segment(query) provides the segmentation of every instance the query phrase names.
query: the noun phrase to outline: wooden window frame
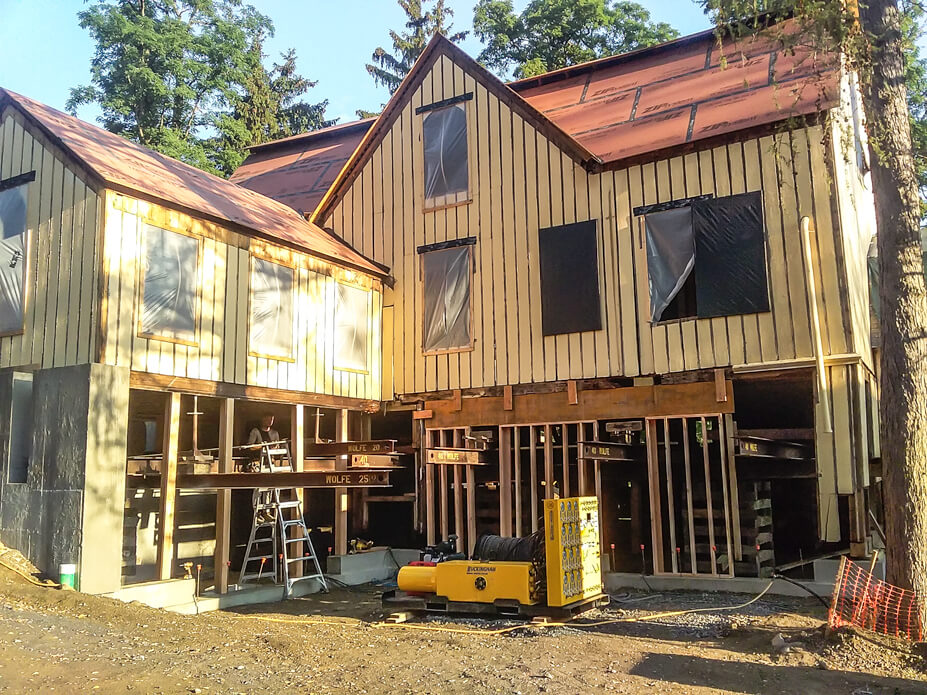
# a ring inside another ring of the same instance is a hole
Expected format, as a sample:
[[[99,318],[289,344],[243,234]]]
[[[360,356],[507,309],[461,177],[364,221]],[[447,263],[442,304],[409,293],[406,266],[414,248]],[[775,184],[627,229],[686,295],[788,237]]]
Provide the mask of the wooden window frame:
[[[248,289],[248,313],[247,330],[248,356],[273,360],[278,362],[297,363],[298,345],[297,318],[296,314],[299,284],[299,265],[295,263],[284,262],[278,259],[271,258],[261,254],[251,252],[249,256]],[[288,268],[293,272],[293,286],[291,291],[293,306],[293,316],[291,329],[292,333],[292,348],[290,356],[282,356],[259,352],[252,349],[251,345],[254,284],[254,260],[258,260]]]
[[[149,222],[139,216],[141,241],[139,258],[144,261],[147,251],[147,236],[145,232],[145,225],[169,232],[192,238],[197,241],[197,253],[195,277],[196,293],[194,304],[194,339],[190,341],[170,336],[144,331],[142,327],[142,319],[144,308],[144,296],[145,274],[142,262],[138,264],[138,285],[136,329],[136,335],[141,338],[191,347],[200,347],[200,342],[202,311],[202,281],[205,240],[202,236],[186,229],[173,229]]]
[[[333,370],[342,372],[367,375],[371,374],[371,354],[370,337],[373,329],[372,322],[373,292],[372,288],[367,288],[356,283],[343,281],[335,279],[336,289],[337,294],[337,285],[342,285],[360,290],[367,294],[367,308],[366,312],[367,332],[367,344],[365,358],[366,369],[362,370],[348,367],[339,367],[333,352]],[[336,293],[333,310],[337,315],[337,295]],[[337,325],[333,330],[337,333]]]
[[[473,328],[474,322],[473,288],[476,271],[475,267],[474,250],[475,244],[468,243],[427,251],[419,252],[419,324],[422,330],[422,342],[419,346],[424,357],[455,354],[475,351],[475,340]],[[436,350],[426,351],[424,347],[425,335],[425,307],[424,258],[428,252],[461,247],[466,248],[468,255],[468,262],[470,270],[469,277],[469,299],[468,324],[469,344],[465,346]]]
[[[415,117],[421,119],[422,137],[420,148],[422,159],[422,210],[424,214],[437,212],[471,204],[473,200],[472,193],[472,175],[473,147],[471,141],[471,124],[474,120],[473,108],[474,100],[463,95],[459,98],[454,97],[437,103],[441,105],[429,108],[430,104],[417,108]],[[429,198],[425,196],[426,184],[425,177],[427,169],[425,161],[424,122],[429,115],[439,111],[462,106],[465,116],[467,152],[467,186],[466,190],[451,194],[446,194]]]

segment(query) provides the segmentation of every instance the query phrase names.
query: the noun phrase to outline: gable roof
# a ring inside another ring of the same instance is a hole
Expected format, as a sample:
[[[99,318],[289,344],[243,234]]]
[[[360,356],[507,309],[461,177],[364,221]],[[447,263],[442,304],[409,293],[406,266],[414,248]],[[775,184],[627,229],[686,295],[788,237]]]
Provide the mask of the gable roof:
[[[321,201],[311,217],[314,221],[320,221],[339,196],[359,174],[383,137],[390,129],[402,110],[435,62],[443,55],[459,66],[479,83],[555,144],[578,163],[589,168],[599,163],[597,157],[529,103],[514,92],[456,45],[440,34],[436,33],[357,148]]]
[[[715,137],[780,122],[791,117],[819,113],[836,105],[839,92],[839,72],[834,61],[828,62],[801,45],[783,51],[775,34],[764,34],[724,42],[720,48],[713,29],[653,47],[603,59],[511,83],[510,87],[609,165],[642,156],[657,157],[660,152]],[[795,32],[797,25],[786,21],[779,29],[785,32]]]
[[[271,197],[302,213],[312,213],[376,119],[370,118],[314,131],[250,147],[248,157],[229,179],[233,182]]]
[[[0,88],[0,112],[8,104],[12,104],[57,146],[84,166],[103,186],[163,203],[191,214],[240,229],[243,233],[306,251],[318,257],[381,277],[386,275],[386,268],[366,258],[343,241],[309,221],[286,205],[149,149],[19,94]]]
[[[320,222],[357,176],[439,55],[447,56],[587,170],[619,168],[637,159],[663,159],[667,154],[737,132],[770,127],[796,116],[814,115],[830,109],[838,103],[840,73],[835,61],[828,63],[801,45],[782,51],[777,38],[770,34],[724,42],[720,49],[713,29],[669,42],[505,84],[444,37],[436,34],[318,205],[310,219]],[[786,20],[785,32],[800,30],[795,20]]]

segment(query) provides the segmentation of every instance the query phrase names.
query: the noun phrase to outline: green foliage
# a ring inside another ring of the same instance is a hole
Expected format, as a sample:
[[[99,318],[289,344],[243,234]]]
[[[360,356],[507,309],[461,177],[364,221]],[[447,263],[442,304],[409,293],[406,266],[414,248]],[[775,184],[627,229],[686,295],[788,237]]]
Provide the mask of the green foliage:
[[[407,16],[406,31],[401,33],[394,31],[389,32],[393,47],[392,53],[381,47],[376,48],[372,55],[372,63],[365,66],[377,85],[387,86],[391,95],[395,92],[435,33],[439,33],[455,43],[464,39],[468,32],[452,32],[451,20],[454,12],[445,4],[447,0],[425,0],[425,7],[422,0],[396,0]],[[431,9],[427,9],[427,5],[431,5]]]
[[[666,23],[653,23],[647,10],[637,3],[623,0],[531,0],[520,14],[515,12],[512,0],[479,0],[475,8],[474,32],[487,47],[478,55],[481,62],[502,74],[511,74],[517,78],[529,77],[549,71],[663,42],[677,37],[678,33]]]
[[[97,46],[91,62],[91,84],[73,88],[66,107],[73,112],[82,104],[98,103],[102,111],[102,125],[112,132],[212,173],[227,175],[243,160],[247,146],[324,123],[325,102],[315,105],[296,103],[295,99],[315,84],[296,74],[294,52],[284,53],[282,63],[267,71],[263,66],[261,48],[264,38],[274,33],[271,20],[240,0],[99,0],[78,14],[80,26],[89,31]]]

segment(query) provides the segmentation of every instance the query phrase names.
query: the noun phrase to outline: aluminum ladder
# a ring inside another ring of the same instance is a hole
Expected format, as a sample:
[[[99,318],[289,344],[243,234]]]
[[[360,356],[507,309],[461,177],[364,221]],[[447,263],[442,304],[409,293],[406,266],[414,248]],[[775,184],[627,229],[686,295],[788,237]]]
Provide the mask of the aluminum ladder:
[[[238,581],[239,586],[271,576],[275,582],[279,575],[284,586],[284,598],[291,595],[292,587],[296,582],[311,579],[318,579],[324,592],[328,592],[328,586],[320,565],[303,518],[302,504],[295,488],[257,488],[253,494],[253,522]],[[288,441],[263,442],[260,446],[260,473],[294,472]],[[304,554],[291,557],[290,545],[303,542]],[[300,563],[302,574],[296,577],[290,577],[290,565],[294,563]]]

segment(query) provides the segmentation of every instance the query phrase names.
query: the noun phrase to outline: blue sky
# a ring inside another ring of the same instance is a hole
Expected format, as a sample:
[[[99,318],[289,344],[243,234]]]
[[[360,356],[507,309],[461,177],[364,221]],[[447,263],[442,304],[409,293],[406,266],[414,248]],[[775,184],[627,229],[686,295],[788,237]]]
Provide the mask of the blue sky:
[[[356,119],[355,111],[360,108],[375,110],[389,97],[385,89],[376,87],[364,68],[373,50],[380,45],[390,49],[388,30],[402,28],[404,14],[394,0],[249,0],[251,4],[274,21],[276,33],[265,48],[272,58],[288,47],[296,48],[300,73],[319,82],[308,96],[313,101],[330,99],[328,117],[339,117],[342,122]],[[71,87],[88,82],[93,45],[87,33],[78,26],[76,14],[86,3],[82,0],[0,0],[0,85],[58,108],[63,108]],[[654,20],[669,22],[684,35],[709,27],[708,21],[693,0],[637,0],[650,9]],[[472,25],[472,9],[476,0],[450,0],[449,5],[455,10],[455,28],[466,29]],[[479,42],[471,35],[462,46],[474,57],[480,50]],[[85,120],[94,120],[99,110],[86,107],[78,113]],[[516,7],[523,7],[528,0],[515,0]]]

